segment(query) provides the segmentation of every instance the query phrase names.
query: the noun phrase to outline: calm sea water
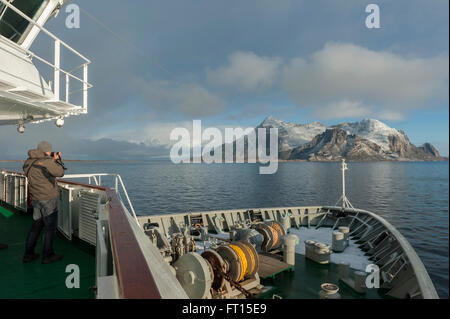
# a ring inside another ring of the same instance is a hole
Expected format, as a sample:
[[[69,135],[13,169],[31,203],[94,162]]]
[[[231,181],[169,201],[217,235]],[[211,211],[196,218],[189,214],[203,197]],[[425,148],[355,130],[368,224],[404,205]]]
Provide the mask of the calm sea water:
[[[176,165],[162,160],[156,161],[128,163],[124,162],[85,163],[75,162],[67,163],[68,173],[95,173],[104,172],[121,174],[137,214],[142,215],[161,213],[224,209],[313,205],[334,205],[341,194],[341,180],[340,163],[320,163],[298,162],[280,163],[276,175],[259,175],[259,164],[182,164]],[[424,162],[402,163],[378,162],[376,163],[350,163],[347,173],[347,196],[355,207],[372,211],[382,216],[400,230],[410,242],[424,263],[441,297],[449,298],[449,169],[448,162]],[[19,170],[21,163],[0,163],[0,168]]]

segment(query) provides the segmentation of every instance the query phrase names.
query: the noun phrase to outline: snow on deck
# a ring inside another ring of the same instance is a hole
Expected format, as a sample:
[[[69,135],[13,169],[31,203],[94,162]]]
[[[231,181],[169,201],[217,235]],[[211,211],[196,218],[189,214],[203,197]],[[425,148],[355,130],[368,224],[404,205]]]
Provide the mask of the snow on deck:
[[[364,253],[357,245],[354,240],[350,239],[349,244],[343,252],[337,253],[332,252],[330,256],[330,263],[338,264],[341,262],[349,262],[352,269],[365,271],[367,265],[372,264],[372,263]],[[289,233],[295,235],[299,238],[299,243],[296,247],[296,253],[303,255],[305,255],[305,240],[312,240],[330,245],[331,250],[332,236],[332,230],[328,227],[322,227],[318,229],[314,227],[306,228],[308,227],[302,227],[298,229],[294,228],[289,228]],[[197,248],[199,249],[200,253],[204,251],[204,243],[207,249],[209,249],[209,242],[196,241]],[[225,232],[220,234],[208,234],[212,237],[220,239],[229,239],[229,233]]]
[[[305,240],[312,240],[330,245],[331,250],[332,238],[332,232],[331,228],[323,227],[316,229],[313,227],[309,228],[305,227],[298,228],[300,229],[292,228],[289,229],[289,233],[295,235],[299,238],[299,243],[296,247],[296,253],[303,255],[305,255]],[[332,252],[330,256],[330,262],[337,264],[341,262],[346,262],[350,263],[350,267],[357,270],[361,270],[365,271],[366,266],[373,263],[369,260],[367,256],[364,256],[364,252],[360,250],[354,240],[350,239],[349,245],[343,252],[337,253]]]

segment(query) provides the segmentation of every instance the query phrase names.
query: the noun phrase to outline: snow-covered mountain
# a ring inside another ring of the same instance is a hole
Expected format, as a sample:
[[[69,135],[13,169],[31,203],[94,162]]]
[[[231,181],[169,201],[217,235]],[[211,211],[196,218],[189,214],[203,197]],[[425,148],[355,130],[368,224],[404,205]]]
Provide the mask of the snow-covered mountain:
[[[348,123],[343,123],[331,126],[328,128],[337,128],[341,129],[345,131],[349,134],[356,135],[379,145],[383,150],[387,152],[391,151],[390,142],[390,138],[394,137],[400,141],[405,143],[409,143],[409,140],[405,133],[394,128],[392,128],[378,120],[374,119],[364,119],[360,122]]]
[[[381,147],[377,144],[353,134],[349,134],[344,130],[337,128],[330,128],[323,133],[316,136],[312,141],[292,150],[287,159],[297,159],[315,161],[333,161],[342,159],[363,161],[368,160],[387,160],[391,159],[389,155],[381,149]]]
[[[307,124],[300,124],[289,122],[285,122],[276,119],[269,115],[257,128],[278,128],[279,142],[279,151],[286,151],[300,146],[310,141],[317,135],[322,133],[327,129],[324,125],[318,122],[314,122]]]
[[[419,147],[412,144],[407,136],[403,131],[392,128],[376,119],[365,119],[359,122],[335,124],[327,127],[317,121],[307,124],[300,124],[282,121],[270,116],[255,128],[278,128],[279,159],[290,160],[335,161],[344,158],[351,160],[360,160],[364,161],[371,160],[432,160],[442,160],[438,152],[431,144],[427,143]],[[248,147],[252,148],[245,139],[245,149],[243,154],[237,153],[235,158],[246,158]]]

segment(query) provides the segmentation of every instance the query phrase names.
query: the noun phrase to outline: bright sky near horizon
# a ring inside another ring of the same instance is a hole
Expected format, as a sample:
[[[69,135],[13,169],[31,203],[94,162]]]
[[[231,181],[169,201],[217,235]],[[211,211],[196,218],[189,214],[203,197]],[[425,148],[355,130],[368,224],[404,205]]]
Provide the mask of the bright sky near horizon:
[[[167,144],[172,127],[191,126],[193,120],[201,119],[204,125],[217,127],[256,126],[268,115],[287,121],[301,123],[319,121],[326,125],[374,117],[395,128],[404,130],[415,144],[430,142],[446,157],[449,153],[449,2],[445,0],[392,0],[388,1],[332,0],[157,0],[141,1],[95,0],[72,0],[78,5],[97,18],[127,42],[121,41],[81,11],[80,29],[65,28],[66,13],[62,11],[46,27],[92,60],[89,76],[94,87],[90,90],[88,115],[68,118],[63,129],[58,129],[52,122],[41,125],[28,124],[25,134],[19,136],[12,126],[0,127],[0,135],[11,138],[1,138],[0,147],[12,139],[17,140],[17,150],[34,145],[45,137],[61,144],[70,136],[72,144],[85,139],[107,138],[151,144]],[[376,2],[380,9],[380,29],[366,29],[366,5]],[[37,42],[35,50],[49,50]]]

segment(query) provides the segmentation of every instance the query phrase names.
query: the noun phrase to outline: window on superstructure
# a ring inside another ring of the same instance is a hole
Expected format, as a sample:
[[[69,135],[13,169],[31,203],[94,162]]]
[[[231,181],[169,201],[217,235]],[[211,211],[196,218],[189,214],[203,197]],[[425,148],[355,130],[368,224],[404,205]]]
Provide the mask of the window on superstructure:
[[[30,22],[9,8],[4,4],[0,2],[0,35],[1,35],[21,45],[32,26]],[[35,21],[36,21],[41,14],[49,0],[9,0],[9,2],[22,12]]]

